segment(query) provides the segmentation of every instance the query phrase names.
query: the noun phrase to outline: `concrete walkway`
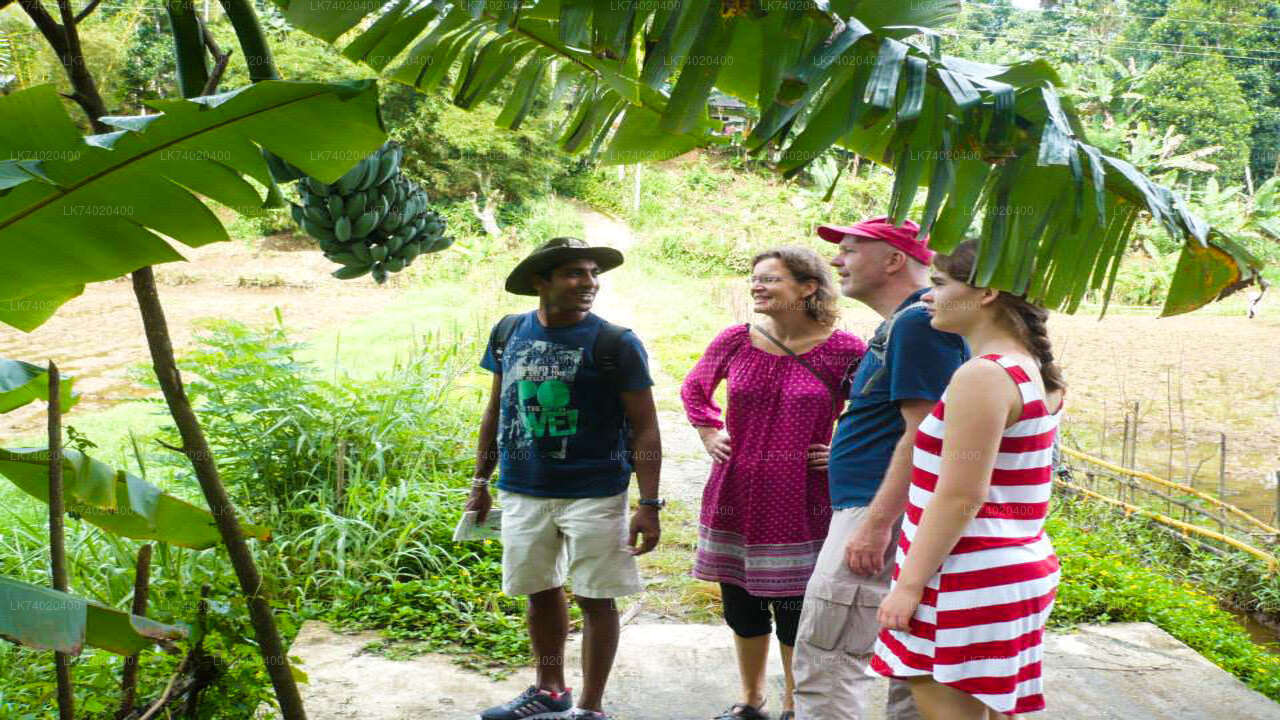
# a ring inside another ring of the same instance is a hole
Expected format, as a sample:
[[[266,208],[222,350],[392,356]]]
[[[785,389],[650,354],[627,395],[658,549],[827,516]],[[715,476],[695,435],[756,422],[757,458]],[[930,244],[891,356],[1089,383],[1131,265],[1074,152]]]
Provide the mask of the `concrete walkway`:
[[[1077,633],[1049,635],[1045,664],[1047,712],[1030,716],[1068,720],[1274,720],[1280,717],[1280,706],[1252,690],[1155,626],[1144,622],[1082,627]],[[530,684],[532,673],[525,670],[499,683],[455,665],[444,655],[426,655],[401,662],[363,651],[370,643],[384,643],[375,632],[341,636],[315,622],[305,624],[291,650],[311,680],[301,687],[310,720],[471,720],[479,709],[510,699]],[[619,655],[607,694],[607,709],[619,720],[707,720],[736,700],[737,679],[730,632],[724,626],[687,624],[630,624],[623,629]],[[781,669],[775,649],[769,672],[771,707],[776,710],[781,690]],[[567,661],[570,684],[580,682],[578,634],[570,638]],[[887,681],[877,680],[873,691],[883,698]],[[883,710],[878,706],[868,720],[883,720]]]

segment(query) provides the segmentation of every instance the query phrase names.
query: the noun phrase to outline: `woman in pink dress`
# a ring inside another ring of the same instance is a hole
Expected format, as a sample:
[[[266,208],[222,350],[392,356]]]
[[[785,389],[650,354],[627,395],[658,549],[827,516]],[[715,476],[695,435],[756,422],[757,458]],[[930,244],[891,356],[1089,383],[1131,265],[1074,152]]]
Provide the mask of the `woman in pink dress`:
[[[1043,632],[1057,589],[1060,566],[1043,526],[1051,490],[1052,452],[1061,414],[1064,383],[1052,355],[1045,325],[1048,312],[1017,295],[967,284],[975,263],[975,245],[969,240],[950,255],[934,258],[933,289],[923,297],[934,328],[963,335],[974,356],[956,371],[938,404],[917,430],[913,460],[914,468],[890,592],[879,607],[880,632],[870,670],[909,681],[918,709],[927,720],[982,720],[1044,709],[1041,674]]]
[[[734,632],[743,697],[718,718],[762,718],[771,615],[777,631],[787,681],[780,720],[793,717],[791,658],[805,587],[826,535],[831,514],[826,467],[833,424],[842,408],[852,373],[867,348],[859,338],[835,328],[837,293],[824,259],[808,248],[784,247],[755,256],[750,284],[755,311],[764,317],[757,323],[731,326],[719,334],[684,381],[681,394],[689,421],[697,428],[714,463],[703,496],[694,577],[720,583],[725,619]],[[728,379],[726,420],[713,398],[717,385]]]

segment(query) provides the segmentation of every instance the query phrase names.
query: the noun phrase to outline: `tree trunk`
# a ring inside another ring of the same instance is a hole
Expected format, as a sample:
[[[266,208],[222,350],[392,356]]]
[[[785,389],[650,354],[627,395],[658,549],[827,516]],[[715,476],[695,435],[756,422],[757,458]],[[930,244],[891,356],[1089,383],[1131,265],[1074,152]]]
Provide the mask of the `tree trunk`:
[[[183,387],[151,267],[145,267],[132,274],[134,292],[139,304],[153,365],[171,414],[183,440],[183,450],[192,464],[203,493],[216,522],[246,599],[259,648],[285,720],[305,720],[305,713],[269,603],[263,594],[262,581],[242,534],[235,512],[220,478],[206,439]],[[72,97],[84,110],[94,131],[101,133],[111,129],[97,119],[108,114],[107,110],[85,61],[68,0],[58,0],[63,24],[55,22],[38,0],[20,0],[21,5],[58,56],[74,88]],[[252,77],[265,71],[275,74],[263,41],[254,55],[246,53]],[[230,17],[233,9],[241,23],[237,25],[238,35],[247,15],[257,29],[256,18],[247,0],[224,0]],[[184,68],[184,90],[198,86],[198,66]],[[179,23],[187,32],[175,32],[175,42],[182,44],[190,41],[191,23]],[[189,4],[173,3],[169,8],[178,12],[192,11]]]
[[[222,483],[209,446],[187,396],[175,361],[166,321],[156,288],[152,269],[148,265],[132,274],[134,291],[139,304],[156,375],[182,440],[183,451],[192,464],[209,508],[214,517],[245,596],[257,640],[285,720],[305,720],[305,711],[292,675],[286,652],[262,587],[262,581],[243,535],[233,506]]]

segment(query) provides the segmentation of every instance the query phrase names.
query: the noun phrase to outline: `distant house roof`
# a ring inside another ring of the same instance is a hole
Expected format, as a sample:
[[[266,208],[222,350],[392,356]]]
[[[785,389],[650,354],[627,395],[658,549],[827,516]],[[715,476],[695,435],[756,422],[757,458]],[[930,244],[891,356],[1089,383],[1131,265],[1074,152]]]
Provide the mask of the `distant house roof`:
[[[744,102],[734,97],[718,91],[713,91],[709,97],[708,102],[711,106],[720,108],[745,110],[747,106]]]

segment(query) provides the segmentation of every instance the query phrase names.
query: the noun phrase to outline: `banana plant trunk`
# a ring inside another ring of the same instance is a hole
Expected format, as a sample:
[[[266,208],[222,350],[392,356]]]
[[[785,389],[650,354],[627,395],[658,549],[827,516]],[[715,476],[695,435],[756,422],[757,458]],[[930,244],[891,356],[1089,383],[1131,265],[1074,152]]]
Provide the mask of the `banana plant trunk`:
[[[156,376],[183,443],[183,452],[191,462],[205,498],[214,518],[245,597],[257,641],[284,720],[306,720],[305,711],[260,576],[241,530],[235,510],[222,483],[205,435],[183,386],[151,266],[134,271],[132,279]],[[58,1],[62,24],[55,21],[37,0],[18,0],[57,55],[73,87],[72,97],[82,108],[96,134],[112,130],[98,119],[108,114],[94,78],[88,70],[68,0]],[[194,22],[194,6],[188,2],[168,2],[175,38],[175,55],[180,61],[181,84],[184,96],[200,94],[202,72],[207,77],[203,61],[193,61],[192,43],[203,43],[203,37],[191,29],[200,27]],[[252,10],[244,3],[238,11],[252,14]]]

